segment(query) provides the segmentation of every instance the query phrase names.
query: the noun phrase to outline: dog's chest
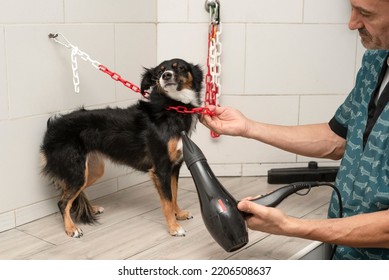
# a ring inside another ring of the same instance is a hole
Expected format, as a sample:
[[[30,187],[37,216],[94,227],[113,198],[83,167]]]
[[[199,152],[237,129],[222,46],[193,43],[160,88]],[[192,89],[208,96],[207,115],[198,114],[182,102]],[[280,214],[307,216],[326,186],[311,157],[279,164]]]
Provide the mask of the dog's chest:
[[[173,163],[177,163],[182,162],[183,158],[183,146],[182,139],[180,136],[176,136],[171,138],[168,142],[168,150],[170,161]],[[188,132],[187,133],[190,137],[194,130],[197,122],[198,120],[198,116],[196,115],[192,115],[192,121]]]
[[[180,138],[173,138],[169,140],[168,145],[168,152],[170,161],[174,164],[182,161],[183,157],[182,146],[183,148],[182,139]]]

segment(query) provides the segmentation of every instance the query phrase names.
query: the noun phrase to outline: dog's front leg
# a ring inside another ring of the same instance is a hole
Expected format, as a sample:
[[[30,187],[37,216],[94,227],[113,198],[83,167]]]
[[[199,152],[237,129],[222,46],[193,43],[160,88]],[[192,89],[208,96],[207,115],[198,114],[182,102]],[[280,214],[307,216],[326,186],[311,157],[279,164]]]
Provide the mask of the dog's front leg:
[[[174,168],[172,174],[171,181],[172,199],[175,210],[175,214],[177,219],[180,220],[186,220],[194,218],[190,212],[185,210],[181,210],[181,209],[178,204],[178,183],[179,173],[181,166],[181,164],[174,166]]]
[[[171,174],[164,176],[157,174],[154,170],[150,170],[150,176],[154,183],[156,187],[159,194],[163,213],[165,217],[167,223],[168,229],[170,234],[174,236],[185,236],[185,231],[177,221],[176,218],[176,209],[172,194],[171,185]],[[166,171],[164,174],[168,174]]]

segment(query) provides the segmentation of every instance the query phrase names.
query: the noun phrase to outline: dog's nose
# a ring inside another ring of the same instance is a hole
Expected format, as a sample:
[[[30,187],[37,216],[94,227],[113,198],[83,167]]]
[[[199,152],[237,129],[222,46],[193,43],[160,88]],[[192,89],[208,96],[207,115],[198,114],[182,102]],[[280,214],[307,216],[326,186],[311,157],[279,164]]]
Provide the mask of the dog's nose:
[[[170,71],[167,71],[162,74],[162,79],[166,81],[171,79],[173,75]]]

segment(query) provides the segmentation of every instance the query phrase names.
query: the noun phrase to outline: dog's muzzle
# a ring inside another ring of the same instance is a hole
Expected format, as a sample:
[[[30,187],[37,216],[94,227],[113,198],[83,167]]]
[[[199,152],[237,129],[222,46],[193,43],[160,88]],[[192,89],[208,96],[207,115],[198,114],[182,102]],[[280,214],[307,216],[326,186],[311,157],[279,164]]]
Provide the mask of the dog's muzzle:
[[[177,82],[175,78],[175,75],[173,71],[165,71],[161,76],[160,80],[161,82],[162,87],[164,88],[168,86],[177,86],[178,83]]]

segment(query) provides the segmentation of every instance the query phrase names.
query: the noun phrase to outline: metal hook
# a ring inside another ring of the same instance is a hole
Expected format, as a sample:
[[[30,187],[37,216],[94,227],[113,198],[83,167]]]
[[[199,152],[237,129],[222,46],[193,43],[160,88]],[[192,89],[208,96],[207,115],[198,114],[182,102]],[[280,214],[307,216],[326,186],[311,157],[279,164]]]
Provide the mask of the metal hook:
[[[214,24],[219,24],[220,22],[220,5],[219,0],[206,0],[205,3],[205,10],[209,13],[210,13],[211,22]]]
[[[53,34],[55,33],[49,33],[48,36],[50,39],[53,39],[58,37],[58,33]]]
[[[63,34],[59,33],[50,33],[49,32],[48,37],[51,39],[55,41],[55,42],[60,44],[66,47],[67,48],[71,48],[73,46],[67,39]],[[64,43],[57,39],[60,36],[58,35],[62,36],[65,41],[65,43]]]

